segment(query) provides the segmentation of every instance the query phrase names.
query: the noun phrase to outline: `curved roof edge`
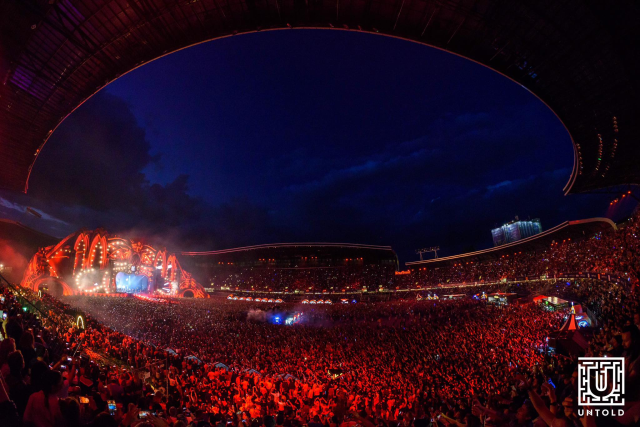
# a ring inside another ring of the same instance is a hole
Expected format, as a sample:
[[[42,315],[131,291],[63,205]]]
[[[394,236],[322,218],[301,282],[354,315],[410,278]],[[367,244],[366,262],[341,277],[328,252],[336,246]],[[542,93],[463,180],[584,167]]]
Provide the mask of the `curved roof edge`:
[[[6,218],[0,218],[0,223],[5,223],[16,227],[44,238],[55,240],[60,240],[56,237],[43,232],[39,231],[17,221]]]
[[[611,219],[604,217],[596,217],[592,218],[580,220],[578,220],[568,221],[569,225],[576,225],[592,223],[597,222],[601,222],[609,224],[614,231],[618,231],[618,228],[615,222],[614,223]]]
[[[382,246],[361,244],[345,243],[312,242],[301,242],[299,243],[282,243],[264,244],[241,247],[210,251],[181,252],[181,255],[186,256],[204,256],[224,254],[238,252],[272,248],[315,247],[333,247],[359,249],[382,250],[394,251],[391,246]]]
[[[140,2],[77,0],[0,1],[0,99],[0,156],[4,161],[0,174],[0,187],[26,191],[33,166],[47,140],[64,118],[101,88],[130,71],[159,57],[208,40],[270,30],[327,29],[375,34],[417,42],[461,56],[502,74],[544,101],[567,129],[574,146],[574,167],[564,193],[576,193],[625,184],[640,184],[640,172],[635,161],[640,155],[640,123],[636,119],[640,111],[639,75],[640,65],[635,49],[623,48],[640,38],[640,6],[632,0],[601,2],[576,0],[567,5],[549,0],[536,2],[431,0],[412,2],[381,0],[372,6],[372,2],[281,2],[274,0],[258,2],[246,0],[225,4],[212,0],[151,0]]]
[[[492,248],[445,257],[420,261],[406,262],[405,266],[412,267],[437,264],[446,264],[450,262],[474,258],[492,258],[528,247],[534,248],[540,246],[546,246],[550,241],[567,236],[577,234],[585,229],[594,233],[609,229],[618,230],[616,225],[610,218],[597,217],[587,219],[566,221],[547,230],[533,236]]]
[[[579,153],[577,148],[576,143],[573,137],[562,120],[561,121],[557,114],[555,115],[560,121],[563,125],[567,131],[570,137],[573,151],[573,165],[571,173],[567,182],[563,188],[563,192],[565,196],[569,195],[572,191],[573,186],[579,174]]]

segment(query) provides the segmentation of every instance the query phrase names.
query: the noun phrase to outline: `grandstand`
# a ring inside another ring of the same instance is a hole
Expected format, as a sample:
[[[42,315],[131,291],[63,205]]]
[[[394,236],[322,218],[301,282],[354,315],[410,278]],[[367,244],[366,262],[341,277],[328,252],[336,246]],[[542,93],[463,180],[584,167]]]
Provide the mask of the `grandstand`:
[[[210,291],[223,289],[228,290],[283,291],[318,291],[337,292],[343,289],[362,290],[363,287],[376,290],[386,285],[394,275],[398,265],[398,257],[390,246],[381,246],[335,243],[276,243],[205,252],[182,252],[181,261]],[[373,270],[377,277],[375,281],[365,280],[363,276],[370,277]]]
[[[408,263],[410,274],[398,276],[394,284],[400,289],[423,289],[432,287],[475,286],[483,284],[510,283],[516,284],[532,281],[554,281],[558,279],[596,279],[605,282],[629,285],[638,283],[638,266],[635,249],[637,218],[637,213],[636,217],[619,229],[609,220],[597,218],[589,220],[567,222],[530,238],[505,246],[434,260]]]
[[[618,230],[616,224],[608,218],[593,218],[581,220],[566,221],[546,231],[524,239],[492,248],[440,258],[419,261],[407,262],[406,266],[411,269],[430,268],[438,268],[458,263],[492,261],[508,255],[521,252],[532,253],[544,251],[554,243],[589,238],[598,233]]]

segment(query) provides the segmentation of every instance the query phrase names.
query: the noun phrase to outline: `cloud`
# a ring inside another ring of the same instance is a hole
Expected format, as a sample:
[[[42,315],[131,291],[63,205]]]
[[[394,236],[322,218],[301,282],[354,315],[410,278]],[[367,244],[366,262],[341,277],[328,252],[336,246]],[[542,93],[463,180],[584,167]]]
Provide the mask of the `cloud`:
[[[145,197],[148,185],[142,170],[158,159],[149,155],[150,145],[146,138],[144,129],[140,127],[127,104],[121,99],[102,91],[91,99],[65,120],[43,149],[35,165],[30,181],[30,193],[36,198],[71,204],[76,204],[102,211],[115,208],[125,208],[138,204],[140,199]]]
[[[488,191],[492,191],[499,188],[504,187],[511,185],[512,185],[512,181],[508,180],[505,180],[494,185],[490,185],[486,187]]]
[[[228,247],[241,244],[250,244],[277,236],[272,231],[271,217],[266,207],[257,205],[245,198],[237,197],[215,206],[189,193],[189,174],[180,174],[164,185],[150,182],[142,171],[156,164],[159,157],[150,155],[151,147],[145,130],[137,121],[129,105],[120,98],[105,92],[100,92],[68,118],[47,144],[35,166],[28,196],[15,195],[10,198],[36,207],[44,215],[40,221],[35,221],[39,229],[57,235],[65,234],[74,229],[104,227],[111,232],[136,238],[175,250],[199,250]],[[49,218],[64,218],[63,224],[73,224],[63,230],[53,230]],[[19,210],[21,205],[7,201],[10,207]],[[21,220],[34,221],[24,216]]]
[[[24,213],[26,210],[26,208],[16,203],[12,202],[9,201],[1,197],[0,198],[0,206],[13,210]]]
[[[444,114],[433,120],[426,134],[414,139],[395,143],[391,141],[381,150],[361,154],[347,161],[338,155],[321,159],[313,158],[314,169],[318,172],[313,176],[301,175],[302,180],[291,185],[286,189],[297,195],[306,192],[316,192],[352,194],[367,191],[372,188],[383,191],[403,192],[403,188],[408,190],[414,195],[422,194],[430,199],[440,196],[439,192],[464,194],[472,188],[492,187],[498,185],[506,185],[510,182],[540,172],[540,165],[553,171],[563,166],[560,156],[549,156],[546,146],[555,144],[542,137],[525,113],[499,110],[488,112],[473,112],[457,115]],[[320,162],[324,167],[317,167]]]
[[[29,207],[18,202],[11,201],[4,197],[0,197],[0,209],[10,218],[20,218],[20,219],[24,216],[34,216],[26,210]],[[69,226],[70,224],[43,211],[37,210],[40,215],[42,221],[52,223],[51,226],[55,224],[60,225]]]
[[[490,115],[485,112],[479,112],[475,113],[467,113],[459,115],[455,118],[455,122],[460,125],[469,126],[476,126],[482,124],[489,123]]]

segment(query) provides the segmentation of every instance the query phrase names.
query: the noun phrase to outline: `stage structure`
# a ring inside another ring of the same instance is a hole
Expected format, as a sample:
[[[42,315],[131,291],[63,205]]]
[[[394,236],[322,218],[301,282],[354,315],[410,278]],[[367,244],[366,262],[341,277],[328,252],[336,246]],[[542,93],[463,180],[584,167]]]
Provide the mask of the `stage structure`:
[[[92,294],[103,293],[140,293],[180,297],[192,297],[203,298],[207,297],[204,289],[187,271],[183,270],[175,255],[167,253],[166,249],[159,250],[143,243],[116,236],[111,236],[104,228],[91,231],[81,230],[66,237],[56,245],[40,248],[32,258],[25,272],[21,285],[37,292],[43,286],[61,289],[64,296],[82,293]]]

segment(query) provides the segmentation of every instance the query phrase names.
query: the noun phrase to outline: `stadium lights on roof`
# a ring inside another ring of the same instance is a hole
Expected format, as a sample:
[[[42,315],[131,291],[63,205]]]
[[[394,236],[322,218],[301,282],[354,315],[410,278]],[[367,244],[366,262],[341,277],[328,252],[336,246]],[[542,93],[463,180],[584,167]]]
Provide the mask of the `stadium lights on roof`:
[[[427,252],[440,250],[440,247],[438,246],[431,246],[433,247],[429,247],[421,249],[416,250],[416,253],[423,252]]]
[[[415,252],[420,255],[420,259],[422,262],[423,258],[423,253],[434,252],[434,255],[436,259],[438,258],[437,253],[437,251],[441,250],[439,246],[433,246],[425,248],[419,249],[418,248]]]

